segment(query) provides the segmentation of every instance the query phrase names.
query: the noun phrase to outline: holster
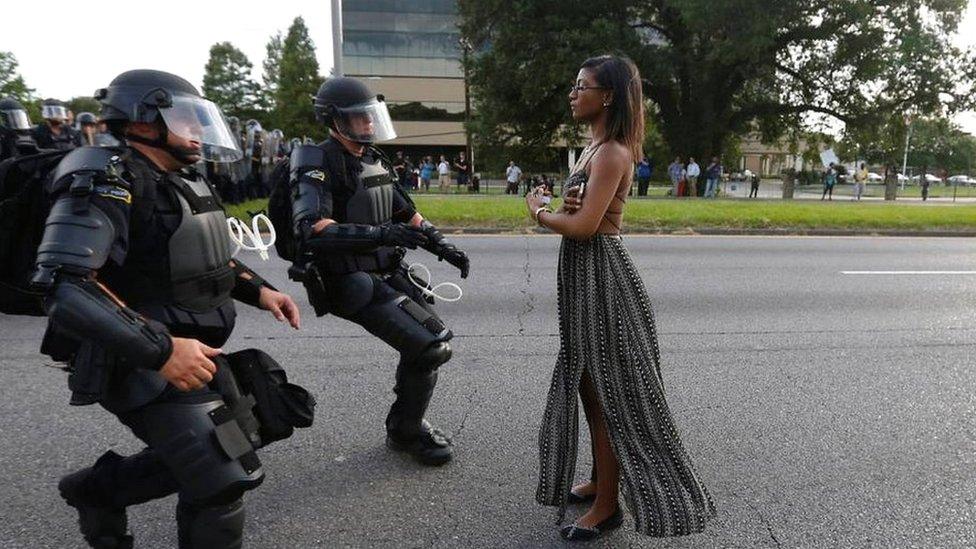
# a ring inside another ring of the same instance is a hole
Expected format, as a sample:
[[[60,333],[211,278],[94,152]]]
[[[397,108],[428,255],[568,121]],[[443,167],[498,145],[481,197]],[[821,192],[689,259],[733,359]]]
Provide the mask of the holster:
[[[69,373],[68,384],[72,393],[70,403],[72,405],[80,406],[89,405],[100,401],[107,389],[111,371],[114,367],[114,360],[104,351],[87,342],[79,345],[70,361],[68,369]]]
[[[288,381],[283,368],[267,354],[257,349],[248,349],[216,357],[218,370],[209,386],[221,395],[249,440],[256,449],[289,437],[296,427],[301,428],[311,426],[314,415],[315,399],[307,390]]]
[[[323,278],[318,267],[314,264],[310,264],[305,267],[303,276],[301,280],[306,289],[308,295],[309,301],[318,317],[331,313],[329,306]]]

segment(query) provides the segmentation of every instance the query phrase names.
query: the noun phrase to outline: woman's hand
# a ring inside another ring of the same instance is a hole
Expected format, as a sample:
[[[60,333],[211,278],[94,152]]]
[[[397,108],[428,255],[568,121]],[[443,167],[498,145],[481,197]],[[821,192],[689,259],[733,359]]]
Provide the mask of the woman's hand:
[[[559,209],[560,213],[572,214],[579,210],[582,206],[582,200],[579,196],[580,188],[577,184],[568,188],[564,192],[562,204]]]
[[[530,215],[535,221],[535,213],[538,209],[546,206],[547,204],[543,199],[542,187],[537,187],[527,194],[525,198],[526,203]]]

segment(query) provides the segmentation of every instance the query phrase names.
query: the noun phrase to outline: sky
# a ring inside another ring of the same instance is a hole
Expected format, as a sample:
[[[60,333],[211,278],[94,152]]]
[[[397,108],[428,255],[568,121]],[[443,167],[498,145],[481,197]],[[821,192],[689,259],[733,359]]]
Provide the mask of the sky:
[[[92,1],[54,0],[37,5],[22,1],[5,2],[3,20],[8,23],[0,33],[0,50],[13,52],[19,63],[19,72],[38,97],[66,100],[76,96],[90,95],[124,70],[144,68],[158,69],[176,74],[201,87],[210,47],[217,42],[228,41],[244,52],[254,66],[254,77],[259,83],[267,41],[278,30],[285,34],[295,17],[303,16],[315,46],[321,74],[328,74],[333,65],[330,0],[277,0],[252,2],[217,0],[167,0],[160,2],[105,0]],[[65,23],[60,31],[39,41],[53,14]],[[86,29],[83,35],[75,31]]]
[[[90,95],[126,69],[151,68],[176,73],[200,87],[211,45],[227,40],[245,53],[254,66],[254,77],[259,83],[266,42],[276,31],[286,32],[295,16],[303,16],[316,48],[321,74],[328,74],[333,64],[330,0],[272,0],[267,3],[218,0],[167,0],[159,3],[140,0],[101,0],[94,2],[71,0],[50,0],[42,6],[16,0],[4,6],[4,21],[21,21],[17,24],[6,24],[0,34],[0,51],[13,51],[19,63],[19,72],[40,97],[66,100],[76,96]],[[971,0],[955,41],[962,46],[976,47],[976,0]],[[956,121],[968,132],[976,134],[976,112],[957,114]],[[52,20],[52,13],[65,22],[61,31],[37,43]],[[88,30],[83,36],[77,33],[78,28]]]

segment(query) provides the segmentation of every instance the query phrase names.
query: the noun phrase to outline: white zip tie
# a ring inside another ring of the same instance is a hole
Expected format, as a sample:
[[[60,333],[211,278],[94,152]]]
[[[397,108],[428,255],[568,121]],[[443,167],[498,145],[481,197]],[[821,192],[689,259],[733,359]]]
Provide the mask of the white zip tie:
[[[265,214],[261,213],[252,217],[252,222],[250,228],[236,217],[230,217],[226,219],[230,236],[236,246],[231,255],[235,257],[241,249],[258,252],[262,260],[268,261],[268,249],[276,242],[276,231],[274,226],[268,217]],[[264,242],[262,238],[262,234],[259,227],[259,220],[263,221],[270,235],[270,241]],[[251,243],[247,244],[244,240],[245,235]]]
[[[451,282],[443,282],[428,289],[429,284],[422,284],[415,279],[414,269],[422,269],[426,274],[426,279],[428,282],[431,278],[431,274],[428,268],[424,265],[420,263],[413,263],[408,266],[407,273],[408,277],[412,284],[416,286],[424,295],[447,302],[458,302],[463,296],[463,292],[460,286]],[[445,297],[437,293],[438,289],[445,286],[457,290],[457,297]]]

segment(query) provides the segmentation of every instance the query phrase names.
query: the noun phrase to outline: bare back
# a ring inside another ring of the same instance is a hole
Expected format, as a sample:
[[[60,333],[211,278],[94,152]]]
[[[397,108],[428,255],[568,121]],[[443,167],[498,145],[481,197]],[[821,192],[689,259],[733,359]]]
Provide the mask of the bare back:
[[[617,188],[607,207],[603,212],[598,212],[602,215],[596,233],[603,234],[619,235],[621,231],[624,206],[631,184],[634,169],[632,163],[617,183]],[[599,143],[588,154],[584,154],[574,168],[574,173],[569,177],[568,186],[579,185],[585,183],[589,186],[590,170],[590,162],[604,143]]]

